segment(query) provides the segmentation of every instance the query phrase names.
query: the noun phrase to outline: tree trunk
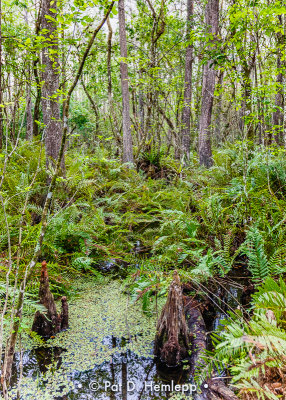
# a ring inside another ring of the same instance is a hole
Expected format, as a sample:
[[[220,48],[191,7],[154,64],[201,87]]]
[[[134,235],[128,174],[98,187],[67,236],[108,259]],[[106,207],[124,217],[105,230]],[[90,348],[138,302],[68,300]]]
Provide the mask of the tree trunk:
[[[199,128],[199,155],[200,165],[203,165],[208,168],[213,165],[211,145],[211,123],[213,104],[213,100],[215,85],[215,71],[212,65],[213,61],[212,60],[208,60],[203,69],[202,98],[200,121]],[[208,0],[205,17],[208,28],[208,31],[212,36],[214,41],[218,31],[219,15],[219,0]]]
[[[3,100],[3,86],[2,81],[3,83],[2,73],[3,75],[2,68],[2,0],[0,0],[0,149],[2,149],[3,143],[3,110],[2,106]]]
[[[184,312],[184,308],[182,290],[179,276],[176,270],[174,272],[173,281],[170,286],[168,297],[167,301],[163,309],[157,325],[157,332],[155,340],[154,354],[159,357],[162,362],[169,366],[173,367],[179,364],[182,360],[188,356],[189,342],[189,335]]]
[[[109,106],[111,105],[112,97],[112,84],[111,65],[112,45],[112,38],[113,34],[112,27],[110,23],[110,19],[108,17],[107,22],[108,29],[107,48],[107,64],[108,84],[108,96]]]
[[[126,34],[125,13],[125,9],[124,0],[119,0],[118,3],[119,32],[120,47],[121,63],[120,61],[121,83],[122,93],[123,115],[123,162],[126,163],[134,163],[133,152],[133,148],[131,130],[130,108],[129,99],[128,69],[127,60],[127,45]]]
[[[33,122],[32,109],[31,88],[31,61],[30,61],[28,56],[29,56],[27,51],[27,76],[28,78],[26,84],[26,138],[27,140],[31,140],[33,136]],[[28,11],[29,10],[25,9],[24,14],[25,24],[26,22],[27,28],[29,24]]]
[[[49,17],[56,19],[58,15],[50,10],[53,9],[57,9],[57,3],[51,0],[44,0],[42,6],[42,27],[45,31],[44,35],[45,39],[45,45],[42,51],[42,66],[44,67],[43,76],[42,100],[43,120],[45,127],[44,131],[46,155],[46,163],[47,167],[51,165],[54,166],[58,156],[61,144],[62,130],[62,124],[60,118],[60,113],[59,96],[57,92],[59,88],[59,82],[60,76],[58,36],[57,27],[55,23],[49,19]],[[62,163],[62,169],[64,166],[64,157]]]
[[[30,83],[27,83],[26,88],[26,94],[27,92],[26,99],[26,139],[31,140],[33,137],[33,125],[32,106],[31,91],[31,87]],[[29,72],[29,79],[31,79],[30,74]]]
[[[83,79],[81,79],[82,86],[87,97],[95,114],[96,118],[96,126],[95,133],[97,137],[100,133],[99,124],[100,118],[99,111],[95,102],[89,93]]]
[[[40,80],[37,67],[37,63],[39,62],[39,59],[36,59],[33,63],[33,71],[36,83],[37,92],[34,106],[33,121],[33,135],[34,137],[38,135],[39,133],[39,126],[37,122],[40,118],[40,112],[41,96],[42,92]]]
[[[139,110],[140,126],[139,133],[140,131],[139,139],[141,140],[142,137],[144,137],[144,126],[145,120],[144,107],[143,93],[140,87],[139,89],[138,103]]]
[[[185,69],[185,79],[184,100],[184,104],[182,114],[182,148],[183,154],[188,161],[190,157],[191,134],[190,130],[191,108],[192,86],[192,74],[193,52],[193,45],[189,43],[187,49],[186,48]],[[192,24],[193,14],[193,0],[188,0],[187,5],[187,29],[186,40],[189,42],[190,38]]]
[[[282,35],[280,32],[276,35],[278,36],[277,41],[278,48],[277,53],[277,70],[278,72],[276,80],[277,86],[277,90],[275,98],[275,110],[273,113],[273,126],[274,136],[275,142],[279,145],[283,145],[283,105],[284,101],[283,96],[283,75],[281,70],[284,64],[285,67],[285,62],[282,63],[281,58],[283,45],[285,41],[285,35]],[[282,20],[282,16],[279,16],[279,22],[282,27],[283,25]],[[285,75],[285,70],[284,73]]]
[[[284,146],[286,145],[286,73],[285,69],[286,67],[286,63],[284,59],[283,65],[284,67],[282,80],[283,88],[283,96],[284,100],[283,105],[283,127],[282,138]],[[283,27],[284,33],[286,32],[286,18],[285,13],[282,18],[283,18]],[[286,40],[286,35],[285,33],[284,35],[283,42],[285,48]]]
[[[275,142],[280,146],[283,142],[283,135],[282,137],[283,129],[283,115],[282,111],[283,107],[283,90],[282,86],[283,80],[283,76],[281,72],[279,72],[276,81],[278,86],[277,88],[277,92],[275,98],[275,110],[273,113],[273,124],[274,136]],[[280,63],[280,56],[277,63],[277,64]]]
[[[246,127],[247,131],[245,132],[246,138],[250,140],[254,140],[255,138],[255,130],[253,124],[251,120],[252,108],[252,87],[251,74],[252,66],[249,66],[245,60],[243,62],[242,71],[242,75],[243,77],[242,82],[242,86],[244,94],[243,99],[243,117],[244,121],[243,125],[244,129]]]

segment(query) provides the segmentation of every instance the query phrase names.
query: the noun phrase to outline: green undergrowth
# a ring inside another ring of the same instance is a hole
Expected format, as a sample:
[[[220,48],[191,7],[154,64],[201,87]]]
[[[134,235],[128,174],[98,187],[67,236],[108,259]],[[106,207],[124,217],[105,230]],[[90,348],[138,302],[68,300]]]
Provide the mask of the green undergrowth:
[[[257,151],[246,150],[243,142],[216,151],[214,156],[215,166],[207,171],[199,168],[194,155],[189,166],[184,168],[174,161],[161,155],[160,166],[169,173],[162,179],[152,179],[143,172],[128,168],[112,157],[104,150],[100,149],[92,153],[82,146],[81,151],[70,149],[66,156],[66,176],[58,179],[57,188],[50,212],[48,230],[44,242],[43,257],[49,262],[53,284],[59,294],[63,294],[70,275],[97,272],[99,263],[111,259],[133,262],[133,250],[138,240],[151,259],[169,267],[186,266],[190,271],[203,269],[207,276],[218,274],[224,275],[230,270],[238,255],[237,251],[245,239],[251,248],[262,247],[268,263],[267,269],[264,261],[260,259],[260,271],[253,267],[252,272],[257,281],[270,273],[284,272],[283,260],[285,255],[285,197],[286,193],[285,152],[276,148]],[[40,218],[47,188],[46,183],[49,172],[45,171],[44,157],[39,147],[23,142],[9,163],[3,187],[13,253],[17,251],[19,226],[24,200],[28,193],[28,202],[24,214],[21,266],[25,266],[32,254],[40,228]],[[5,225],[1,225],[0,246],[4,260],[8,240]],[[37,165],[35,153],[39,154],[39,172],[34,184],[29,186]],[[250,257],[244,245],[241,252]],[[0,269],[5,272],[4,261]],[[270,264],[276,264],[274,270]]]
[[[145,319],[153,315],[153,303],[165,297],[175,268],[179,270],[182,282],[205,281],[227,276],[230,271],[239,265],[248,270],[256,291],[270,277],[275,281],[278,276],[285,277],[286,239],[286,164],[285,151],[276,147],[254,150],[245,142],[237,142],[214,151],[214,165],[209,171],[199,167],[195,154],[191,155],[191,162],[186,166],[161,153],[156,161],[156,169],[162,168],[163,173],[151,178],[146,172],[125,166],[105,150],[99,148],[92,152],[86,147],[68,150],[66,156],[66,176],[58,178],[56,191],[49,214],[49,224],[43,247],[43,258],[47,260],[52,291],[56,297],[67,295],[72,302],[78,291],[75,283],[78,279],[89,280],[92,275],[97,283],[102,282],[101,266],[109,260],[118,265],[125,279],[124,286],[138,312],[143,307]],[[47,181],[51,171],[46,171],[44,156],[37,143],[30,144],[23,141],[8,163],[2,191],[11,240],[13,265],[10,284],[12,288],[16,274],[16,263],[15,258],[18,247],[19,224],[23,215],[19,278],[23,277],[25,267],[32,256],[40,229],[42,209],[47,191]],[[3,223],[0,228],[0,273],[3,280],[8,267],[7,260],[8,234]],[[40,264],[27,288],[27,297],[30,301],[30,307],[35,306],[39,283]],[[81,305],[90,331],[88,308],[99,307],[108,312],[99,300],[94,305],[89,296],[97,296],[87,290],[87,298],[78,302],[76,308]],[[259,311],[251,318],[251,326],[243,325],[242,337],[248,329],[266,323]],[[90,346],[86,345],[85,362],[79,356],[70,361],[88,368]],[[273,326],[267,332],[268,337],[272,330],[284,340],[284,326]],[[232,369],[231,373],[238,377],[249,368],[245,363],[240,368]],[[33,185],[30,185],[37,166],[36,153],[39,157],[39,171]],[[69,333],[59,334],[55,342],[66,339]],[[237,324],[245,324],[245,317],[240,315]],[[102,317],[98,319],[90,319],[94,327]],[[154,157],[145,154],[145,158],[151,163]],[[237,332],[233,330],[232,337],[235,342]],[[2,284],[0,289],[3,297],[5,288]],[[254,309],[258,300],[256,296],[253,300]],[[115,301],[113,312],[117,312],[117,305]],[[0,219],[5,220],[2,208]],[[70,357],[69,349],[63,357]],[[22,209],[27,197],[27,208]],[[75,324],[75,332],[81,337]],[[82,334],[88,336],[86,329]],[[232,354],[225,357],[233,358]],[[0,162],[3,167],[3,157]]]
[[[253,295],[250,316],[247,320],[241,311],[230,312],[228,318],[222,321],[218,331],[212,335],[214,350],[207,353],[202,367],[197,369],[196,378],[199,385],[207,375],[211,375],[214,370],[218,372],[228,370],[232,378],[231,383],[233,388],[237,390],[240,398],[261,399],[266,400],[270,399],[277,400],[283,398],[279,392],[273,390],[274,386],[284,388],[286,340],[285,321],[286,287],[284,280],[280,277],[277,281],[269,277],[257,288],[257,292]]]

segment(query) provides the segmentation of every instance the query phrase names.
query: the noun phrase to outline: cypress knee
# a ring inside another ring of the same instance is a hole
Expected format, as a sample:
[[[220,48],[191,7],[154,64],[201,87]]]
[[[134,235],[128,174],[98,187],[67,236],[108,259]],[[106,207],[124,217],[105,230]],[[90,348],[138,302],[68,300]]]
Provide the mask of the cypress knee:
[[[69,325],[69,321],[68,306],[67,300],[66,296],[63,296],[61,300],[62,304],[61,319],[61,329],[64,330],[68,329]]]
[[[43,337],[49,337],[53,335],[57,332],[58,322],[58,316],[54,299],[53,295],[50,290],[49,283],[48,273],[47,268],[47,263],[43,260],[42,265],[40,282],[39,295],[40,303],[46,308],[46,312],[42,313],[41,311],[37,311],[35,315],[34,320],[32,327],[32,331],[36,332],[38,334]]]
[[[176,270],[174,271],[173,280],[170,287],[167,301],[163,309],[157,325],[157,332],[155,340],[155,344],[154,353],[159,357],[162,362],[171,367],[178,365],[188,355],[189,343],[189,335],[184,312],[183,295],[179,276]]]

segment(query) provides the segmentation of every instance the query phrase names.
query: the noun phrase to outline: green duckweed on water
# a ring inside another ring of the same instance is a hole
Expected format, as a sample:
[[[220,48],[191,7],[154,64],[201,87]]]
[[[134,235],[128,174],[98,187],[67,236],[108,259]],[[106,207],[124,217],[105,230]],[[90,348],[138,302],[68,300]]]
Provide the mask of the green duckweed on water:
[[[79,373],[91,370],[97,365],[110,361],[116,353],[125,353],[130,351],[141,357],[151,358],[154,338],[156,331],[156,314],[148,316],[143,313],[141,303],[132,304],[128,295],[123,293],[122,286],[119,281],[110,281],[106,284],[98,284],[92,281],[85,282],[79,281],[77,285],[79,296],[69,303],[70,328],[60,333],[54,338],[47,341],[45,347],[53,349],[65,349],[60,353],[61,363],[57,357],[47,366],[47,370],[32,376],[24,376],[21,381],[21,399],[28,400],[50,400],[69,393],[76,389],[72,379],[75,371]],[[22,336],[22,351],[27,351],[38,345],[29,338]],[[115,337],[120,345],[112,346],[107,338]],[[11,391],[11,400],[16,394],[16,378],[15,384]]]

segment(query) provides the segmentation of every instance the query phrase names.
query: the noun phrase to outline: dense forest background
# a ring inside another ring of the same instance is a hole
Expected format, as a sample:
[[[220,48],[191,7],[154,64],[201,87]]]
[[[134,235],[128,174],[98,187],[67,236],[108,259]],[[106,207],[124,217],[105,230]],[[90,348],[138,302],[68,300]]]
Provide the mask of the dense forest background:
[[[1,86],[2,110],[1,145],[5,147],[6,129],[11,128],[11,140],[25,137],[30,140],[46,132],[46,149],[49,157],[55,158],[60,146],[59,134],[48,134],[49,128],[46,119],[52,117],[53,131],[65,129],[60,123],[66,102],[68,102],[70,147],[83,142],[90,147],[99,145],[123,156],[124,161],[137,161],[144,152],[169,155],[179,160],[189,160],[191,151],[199,150],[200,164],[211,165],[211,145],[215,147],[237,140],[248,140],[260,145],[283,144],[284,83],[284,5],[280,2],[212,2],[208,4],[197,2],[161,2],[139,1],[116,6],[110,12],[108,3],[79,2],[71,5],[61,2],[47,3],[43,1],[35,4],[17,2],[3,3],[1,31],[2,77]],[[94,28],[96,16],[104,13],[103,27]],[[48,97],[53,94],[53,102],[48,103]]]
[[[286,6],[282,0],[139,0],[135,1],[77,0],[70,1],[42,0],[38,1],[0,0],[0,277],[1,312],[0,343],[2,358],[1,382],[4,398],[8,400],[14,355],[22,332],[31,333],[31,325],[22,322],[37,303],[40,280],[39,268],[42,261],[47,260],[51,289],[54,296],[73,297],[73,284],[78,278],[101,280],[106,270],[124,282],[130,296],[142,305],[144,313],[158,314],[157,297],[165,296],[172,281],[174,269],[178,271],[184,292],[195,300],[205,321],[209,339],[208,352],[192,371],[199,384],[221,371],[228,377],[234,393],[215,398],[282,399],[286,392],[285,367],[286,334],[285,329],[286,290],[285,282],[286,130]],[[225,322],[212,326],[218,312]]]

